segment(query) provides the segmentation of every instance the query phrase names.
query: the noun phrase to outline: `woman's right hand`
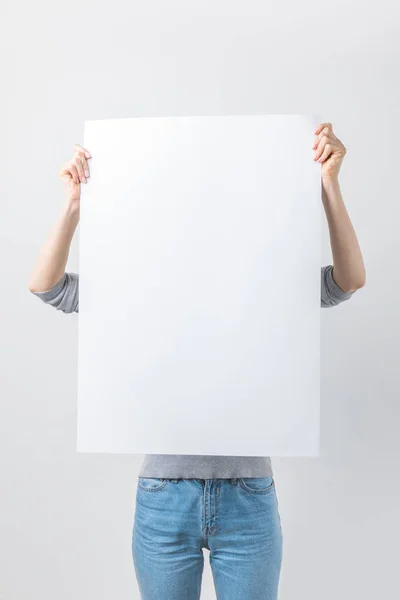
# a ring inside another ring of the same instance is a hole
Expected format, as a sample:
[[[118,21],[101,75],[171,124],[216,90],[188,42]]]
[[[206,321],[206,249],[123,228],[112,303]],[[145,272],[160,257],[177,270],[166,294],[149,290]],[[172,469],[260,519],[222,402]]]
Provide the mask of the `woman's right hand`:
[[[73,148],[74,153],[72,160],[63,166],[60,171],[60,176],[65,186],[67,197],[67,201],[72,207],[79,208],[81,183],[86,183],[87,179],[90,175],[87,159],[91,158],[90,152],[81,146],[77,144]]]

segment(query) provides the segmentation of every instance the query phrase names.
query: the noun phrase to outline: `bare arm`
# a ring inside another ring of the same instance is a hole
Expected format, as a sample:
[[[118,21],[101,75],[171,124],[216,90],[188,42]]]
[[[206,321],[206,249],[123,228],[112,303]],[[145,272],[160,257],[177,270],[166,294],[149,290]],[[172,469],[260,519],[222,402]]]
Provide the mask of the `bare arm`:
[[[34,293],[47,291],[55,285],[64,275],[72,239],[79,221],[80,203],[80,182],[86,183],[86,179],[89,175],[89,170],[86,159],[90,157],[90,153],[77,144],[74,148],[74,158],[61,169],[60,175],[66,187],[67,198],[59,216],[48,237],[41,249],[33,268],[29,281],[29,290]]]
[[[47,239],[42,247],[34,265],[29,282],[29,290],[32,292],[42,292],[50,289],[63,277],[68,258],[70,246],[74,233],[79,221],[79,210],[67,203],[63,208],[58,218]]]
[[[317,136],[313,149],[317,148],[314,160],[322,163],[322,199],[330,234],[330,240],[333,258],[333,267],[332,276],[339,287],[346,292],[352,292],[364,286],[366,281],[366,273],[362,255],[357,237],[343,200],[338,179],[339,171],[346,149],[337,137],[333,133],[331,123],[322,123],[314,132]]]
[[[365,269],[363,260],[357,237],[342,197],[338,180],[323,181],[322,194],[324,208],[329,228],[334,267],[333,272],[333,276],[338,285],[345,291],[354,291],[364,286],[366,279]]]

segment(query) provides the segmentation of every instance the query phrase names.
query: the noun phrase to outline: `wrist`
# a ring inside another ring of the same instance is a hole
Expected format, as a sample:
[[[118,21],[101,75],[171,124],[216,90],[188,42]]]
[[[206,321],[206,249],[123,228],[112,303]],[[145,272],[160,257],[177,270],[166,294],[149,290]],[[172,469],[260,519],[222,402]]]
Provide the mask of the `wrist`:
[[[334,201],[341,198],[341,192],[338,177],[331,178],[333,177],[322,177],[321,186],[322,184],[322,198],[324,202],[330,201]]]
[[[79,202],[73,201],[68,200],[64,205],[61,212],[62,213],[62,217],[69,219],[78,221],[79,219],[80,209]]]
[[[333,176],[335,177],[329,176],[322,176],[321,178],[322,186],[323,188],[328,189],[332,189],[340,187],[339,184],[339,180],[338,176]]]

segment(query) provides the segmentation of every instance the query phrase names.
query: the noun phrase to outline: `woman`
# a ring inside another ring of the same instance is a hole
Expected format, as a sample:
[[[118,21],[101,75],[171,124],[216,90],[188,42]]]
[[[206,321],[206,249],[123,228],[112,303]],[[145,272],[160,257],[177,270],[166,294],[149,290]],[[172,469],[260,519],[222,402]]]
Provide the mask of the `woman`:
[[[136,495],[136,507],[132,540],[133,559],[137,578],[143,600],[194,600],[199,598],[203,566],[203,547],[210,549],[210,561],[218,600],[276,600],[282,559],[282,532],[271,462],[268,457],[146,455],[139,474]],[[342,198],[338,180],[339,171],[346,149],[334,134],[330,123],[321,123],[314,132],[314,160],[321,164],[322,200],[329,226],[333,264],[321,268],[321,307],[332,307],[350,298],[354,292],[365,284],[365,268],[356,236]],[[29,283],[29,290],[47,303],[66,313],[79,312],[79,275],[65,271],[71,241],[79,220],[80,186],[90,176],[88,162],[92,155],[86,149],[76,144],[73,159],[61,169],[60,175],[66,186],[67,198],[56,224],[37,258]]]

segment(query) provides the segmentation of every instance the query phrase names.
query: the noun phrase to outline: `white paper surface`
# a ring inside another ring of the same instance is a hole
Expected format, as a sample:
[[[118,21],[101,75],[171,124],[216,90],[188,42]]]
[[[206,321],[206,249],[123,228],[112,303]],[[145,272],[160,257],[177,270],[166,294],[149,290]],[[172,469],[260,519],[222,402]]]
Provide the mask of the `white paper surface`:
[[[312,160],[313,131],[319,122],[317,115],[234,115],[230,116],[114,119],[85,122],[84,146],[92,153],[90,181],[82,186],[79,261],[80,283],[78,368],[78,452],[196,454],[260,456],[315,456],[319,448],[320,240],[321,199],[320,166]]]

